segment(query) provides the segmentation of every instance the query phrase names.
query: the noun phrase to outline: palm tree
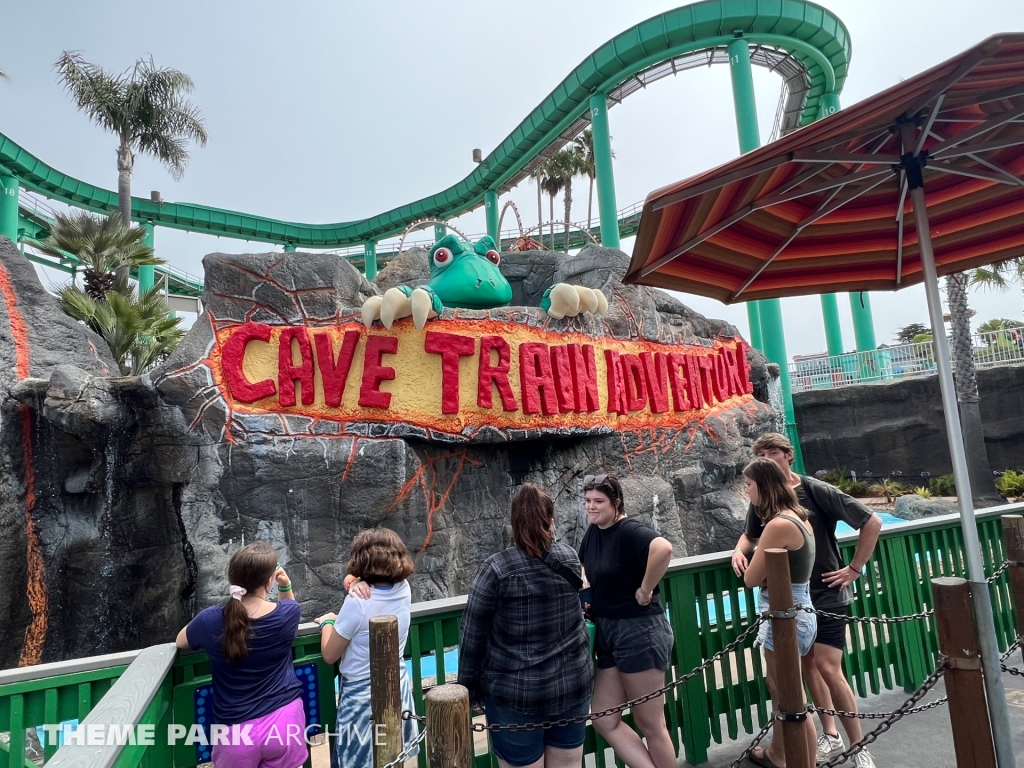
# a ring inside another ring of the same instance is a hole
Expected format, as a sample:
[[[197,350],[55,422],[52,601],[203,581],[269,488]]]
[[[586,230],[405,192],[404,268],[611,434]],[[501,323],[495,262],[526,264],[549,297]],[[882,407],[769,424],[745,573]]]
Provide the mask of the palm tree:
[[[571,219],[572,191],[572,182],[575,177],[582,174],[582,165],[579,152],[575,145],[571,145],[558,151],[551,159],[548,164],[550,174],[557,177],[561,180],[563,190],[564,212],[564,246],[568,252],[569,234]]]
[[[540,182],[543,192],[549,195],[550,213],[550,228],[551,250],[555,250],[553,223],[554,219],[553,206],[554,198],[561,190],[564,185],[564,181],[558,173],[552,162],[553,158],[545,163],[543,167],[544,175]]]
[[[545,170],[543,165],[536,168],[531,174],[537,185],[538,224],[537,228],[538,240],[543,246],[543,222],[542,205],[543,181],[545,177]]]
[[[99,217],[84,211],[77,211],[69,214],[57,212],[48,238],[42,242],[29,240],[28,244],[47,254],[62,259],[70,254],[82,264],[85,291],[93,300],[102,301],[109,292],[116,289],[125,292],[127,288],[127,273],[131,268],[146,265],[161,265],[163,261],[155,257],[153,249],[144,244],[146,233],[144,227],[124,227],[117,213],[113,213],[106,217]]]
[[[968,305],[967,288],[972,276],[966,273],[949,274],[946,279],[946,292],[950,315],[951,345],[954,370],[954,381],[971,485],[974,501],[980,505],[996,499],[991,468],[986,451],[980,409],[980,402],[970,325],[971,310]]]
[[[142,293],[132,290],[126,293],[109,291],[104,299],[98,300],[79,288],[69,285],[58,289],[58,296],[64,313],[82,322],[106,341],[122,375],[140,375],[165,359],[175,348],[185,333],[179,326],[180,318],[169,317],[169,309],[157,285]]]
[[[119,75],[113,75],[84,60],[79,53],[65,51],[55,64],[59,80],[77,104],[95,123],[117,135],[118,199],[122,222],[126,228],[131,226],[131,180],[136,152],[150,155],[164,164],[176,181],[183,176],[189,157],[185,142],[190,140],[204,147],[208,137],[204,122],[197,108],[182,97],[193,90],[193,81],[182,72],[169,68],[157,68],[152,59],[139,59],[133,68]]]

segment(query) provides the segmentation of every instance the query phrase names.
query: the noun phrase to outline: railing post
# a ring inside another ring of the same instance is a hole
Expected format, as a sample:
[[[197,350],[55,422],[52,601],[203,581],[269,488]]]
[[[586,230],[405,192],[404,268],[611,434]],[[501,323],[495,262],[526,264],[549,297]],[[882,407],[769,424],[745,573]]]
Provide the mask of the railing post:
[[[373,726],[373,751],[375,768],[381,768],[398,757],[404,747],[401,697],[398,617],[393,615],[381,615],[369,619],[371,711]]]
[[[1005,545],[1006,557],[1010,564],[1009,569],[1009,578],[1016,623],[1016,634],[1018,638],[1024,638],[1024,516],[1018,515],[1006,515],[1001,518]]]
[[[780,712],[791,716],[803,712],[803,718],[807,717],[795,617],[781,618],[771,618],[774,649],[775,689],[772,695],[779,698],[772,703]],[[793,609],[794,605],[788,552],[783,549],[768,549],[765,551],[770,611],[787,611]],[[814,755],[807,740],[803,721],[786,719],[776,724],[781,727],[784,740],[786,763],[790,768],[814,768]]]
[[[426,743],[428,763],[434,768],[472,768],[473,756],[473,744],[468,689],[458,684],[446,684],[432,688],[426,695]]]
[[[966,768],[995,768],[996,764],[982,671],[978,638],[973,613],[969,582],[961,578],[940,577],[932,580],[940,651],[950,665],[944,674],[957,765]]]

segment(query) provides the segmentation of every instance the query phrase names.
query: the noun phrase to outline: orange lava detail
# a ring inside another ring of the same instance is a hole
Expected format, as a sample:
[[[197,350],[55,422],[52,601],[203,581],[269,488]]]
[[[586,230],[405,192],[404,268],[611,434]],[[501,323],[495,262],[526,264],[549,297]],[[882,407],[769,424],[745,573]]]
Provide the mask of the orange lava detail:
[[[19,658],[19,666],[34,665],[40,662],[47,634],[48,622],[48,594],[43,557],[37,528],[32,516],[36,500],[32,440],[32,413],[26,404],[19,407],[22,429],[25,473],[25,525],[27,544],[26,562],[28,579],[27,588],[27,597],[32,617],[25,631],[24,641]],[[18,302],[8,272],[0,264],[0,291],[5,301],[10,328],[15,350],[15,371],[19,380],[30,376],[30,345],[27,326],[18,308]]]
[[[34,468],[32,462],[32,415],[28,405],[21,404],[20,411],[25,459],[25,520],[27,544],[27,595],[32,617],[25,631],[24,641],[19,660],[19,666],[34,665],[40,663],[48,629],[48,594],[43,557],[37,528],[32,516],[36,500]]]
[[[467,462],[475,466],[482,466],[482,462],[468,458],[466,449],[431,456],[429,452],[425,454],[425,461],[420,461],[420,467],[403,486],[385,512],[386,515],[410,495],[414,487],[419,484],[422,488],[427,506],[427,533],[423,543],[416,553],[418,555],[424,552],[432,539],[434,514],[445,505]],[[436,463],[455,457],[459,458],[459,463],[444,491],[438,496],[437,489],[437,472],[435,468]],[[429,487],[424,476],[429,469],[431,473]]]

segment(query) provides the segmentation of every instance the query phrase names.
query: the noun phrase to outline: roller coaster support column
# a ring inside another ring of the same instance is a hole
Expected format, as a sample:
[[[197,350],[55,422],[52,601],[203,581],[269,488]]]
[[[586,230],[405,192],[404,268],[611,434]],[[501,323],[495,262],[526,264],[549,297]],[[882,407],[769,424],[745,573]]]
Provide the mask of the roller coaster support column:
[[[620,243],[617,209],[614,182],[613,163],[607,104],[607,95],[597,92],[590,97],[590,110],[599,212],[601,246],[619,249]]]
[[[741,154],[754,150],[760,146],[760,142],[756,111],[749,49],[745,39],[740,36],[731,42],[728,48],[735,111]],[[750,332],[750,342],[753,347],[763,351],[765,349],[759,308],[760,302],[750,301],[746,302]]]
[[[435,242],[439,241],[447,235],[447,227],[443,224],[434,224],[434,234]]]
[[[138,267],[138,282],[139,292],[143,293],[151,289],[154,285],[155,273],[155,269],[153,265]],[[155,227],[150,221],[143,224],[146,234],[144,240],[144,244],[150,248],[154,248],[155,241],[154,236]]]
[[[296,248],[293,244],[285,244],[283,249],[285,253],[291,253],[295,252]]]
[[[822,294],[820,298],[824,322],[828,356],[833,357],[844,354],[844,349],[839,314],[837,298],[836,294]]]
[[[376,247],[376,242],[372,241],[367,241],[364,245],[364,272],[367,280],[372,281],[377,275],[378,270],[377,266]]]
[[[18,239],[18,220],[19,182],[14,176],[2,175],[0,179],[0,236],[5,236],[9,238],[16,244]]]
[[[501,234],[498,230],[498,193],[491,188],[484,193],[484,206],[487,217],[487,233],[494,242],[498,244],[498,249],[501,250]]]
[[[768,299],[757,302],[752,310],[748,302],[748,316],[751,320],[751,344],[762,349],[769,361],[779,365],[787,433],[794,446],[794,471],[804,473],[802,455],[795,420],[781,306],[780,299]],[[736,37],[728,47],[736,119],[741,153],[747,153],[757,148],[760,143],[749,48],[741,33],[736,33]],[[759,329],[754,321],[755,316],[759,322]]]

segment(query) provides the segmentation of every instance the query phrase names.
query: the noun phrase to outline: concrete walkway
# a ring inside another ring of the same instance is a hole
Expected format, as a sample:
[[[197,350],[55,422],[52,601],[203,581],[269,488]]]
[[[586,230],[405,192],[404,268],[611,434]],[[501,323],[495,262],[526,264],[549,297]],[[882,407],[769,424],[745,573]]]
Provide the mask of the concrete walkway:
[[[894,724],[888,732],[882,734],[869,748],[878,768],[956,768],[948,708],[941,706],[927,712],[908,716]],[[1014,751],[1018,764],[1024,768],[1024,677],[1003,674],[1003,679],[1007,694]],[[728,768],[749,743],[752,738],[744,734],[742,739],[718,745],[713,743],[709,751],[709,761],[700,768]],[[858,700],[860,712],[890,712],[897,709],[910,695],[899,689]],[[944,686],[941,681],[920,703],[925,704],[945,694]],[[1008,662],[1008,666],[1022,668],[1020,652],[1016,652]],[[878,721],[864,720],[865,734],[877,725]],[[756,765],[746,760],[740,768],[751,768]],[[691,764],[680,759],[680,765],[688,768]],[[852,760],[844,765],[853,766]]]

